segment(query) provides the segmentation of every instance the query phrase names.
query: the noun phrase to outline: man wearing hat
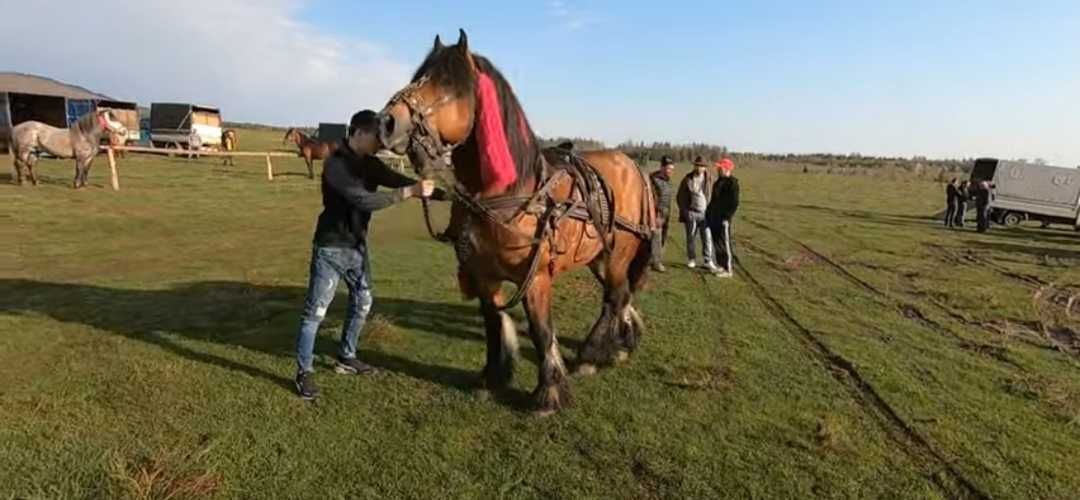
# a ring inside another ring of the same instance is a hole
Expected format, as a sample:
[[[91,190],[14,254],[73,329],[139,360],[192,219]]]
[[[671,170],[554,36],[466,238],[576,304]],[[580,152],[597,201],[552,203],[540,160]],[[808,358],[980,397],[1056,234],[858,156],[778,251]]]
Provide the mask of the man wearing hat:
[[[712,193],[712,189],[715,178],[703,157],[699,156],[694,160],[694,169],[682,179],[677,194],[676,199],[680,214],[679,221],[684,223],[686,231],[686,246],[689,268],[693,269],[697,267],[696,251],[697,239],[701,239],[702,250],[705,268],[711,271],[716,269],[713,263],[713,247],[712,240],[706,220],[706,212]]]
[[[715,245],[716,264],[719,268],[716,274],[721,277],[728,278],[733,276],[733,256],[732,220],[738,208],[740,192],[738,180],[733,176],[734,162],[727,157],[715,163],[720,176],[713,186],[712,193],[706,216]]]
[[[664,248],[667,239],[669,224],[670,207],[673,194],[671,178],[674,168],[674,162],[670,157],[665,155],[661,160],[659,169],[650,175],[650,179],[656,203],[656,216],[660,232],[652,238],[652,270],[662,273],[666,271],[662,261]]]

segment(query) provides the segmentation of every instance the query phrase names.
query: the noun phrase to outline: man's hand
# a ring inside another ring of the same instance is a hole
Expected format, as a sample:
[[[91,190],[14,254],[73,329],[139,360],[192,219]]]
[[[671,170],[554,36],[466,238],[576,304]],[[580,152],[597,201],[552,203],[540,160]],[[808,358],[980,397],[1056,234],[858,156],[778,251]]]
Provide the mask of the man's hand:
[[[435,190],[435,185],[433,180],[423,180],[409,186],[402,188],[403,198],[419,197],[426,198],[431,197]]]
[[[432,180],[422,180],[418,183],[419,191],[419,196],[426,198],[431,197],[435,190],[435,182]]]

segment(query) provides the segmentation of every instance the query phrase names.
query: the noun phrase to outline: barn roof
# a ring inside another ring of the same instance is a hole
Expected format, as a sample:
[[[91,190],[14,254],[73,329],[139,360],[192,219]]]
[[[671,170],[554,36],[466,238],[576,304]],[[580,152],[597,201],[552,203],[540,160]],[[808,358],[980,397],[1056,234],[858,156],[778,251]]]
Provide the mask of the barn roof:
[[[60,96],[72,99],[97,99],[112,100],[109,96],[95,93],[82,87],[61,82],[53,79],[40,76],[14,72],[6,72],[0,71],[0,92],[8,92]]]

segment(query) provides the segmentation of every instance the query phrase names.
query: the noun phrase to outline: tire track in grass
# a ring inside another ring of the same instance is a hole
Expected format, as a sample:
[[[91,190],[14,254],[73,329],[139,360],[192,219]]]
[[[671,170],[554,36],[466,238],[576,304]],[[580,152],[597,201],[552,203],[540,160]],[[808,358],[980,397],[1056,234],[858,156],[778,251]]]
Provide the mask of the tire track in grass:
[[[757,279],[741,261],[735,258],[736,267],[749,284],[754,294],[770,313],[796,337],[805,348],[873,419],[892,441],[896,443],[913,461],[929,470],[936,469],[941,473],[934,472],[929,475],[931,482],[943,493],[952,498],[965,498],[988,499],[989,495],[984,492],[932,446],[930,442],[900,416],[897,412],[860,373],[853,363],[831,349],[816,335],[796,319]]]
[[[745,218],[745,222],[756,228],[776,235],[796,245],[804,251],[818,259],[847,281],[875,297],[884,306],[896,309],[901,316],[919,324],[925,328],[954,340],[960,349],[990,358],[1020,371],[1027,371],[1024,367],[1008,357],[1006,347],[979,342],[966,338],[947,326],[927,316],[916,304],[894,297],[859,277],[833,259],[802,241],[779,230],[764,224]]]

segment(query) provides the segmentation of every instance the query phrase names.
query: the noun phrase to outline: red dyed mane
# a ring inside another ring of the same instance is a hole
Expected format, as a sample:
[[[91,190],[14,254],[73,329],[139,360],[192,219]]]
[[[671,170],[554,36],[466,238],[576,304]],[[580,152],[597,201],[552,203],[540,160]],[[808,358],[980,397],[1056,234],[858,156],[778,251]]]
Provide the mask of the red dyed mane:
[[[505,133],[502,111],[495,83],[490,76],[482,72],[477,72],[477,83],[476,87],[477,109],[475,129],[481,165],[481,177],[485,193],[500,193],[517,180],[517,169]]]

